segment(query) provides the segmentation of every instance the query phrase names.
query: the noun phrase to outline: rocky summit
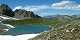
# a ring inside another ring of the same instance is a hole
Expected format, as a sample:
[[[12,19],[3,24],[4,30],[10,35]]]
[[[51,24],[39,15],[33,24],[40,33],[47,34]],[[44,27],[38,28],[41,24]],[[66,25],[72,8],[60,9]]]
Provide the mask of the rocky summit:
[[[27,11],[22,9],[17,9],[14,11],[15,15],[14,17],[19,19],[23,19],[34,18],[39,18],[41,17],[35,14],[31,11]]]
[[[14,12],[12,10],[9,6],[5,4],[1,4],[0,7],[0,15],[4,15],[12,17],[14,16]]]

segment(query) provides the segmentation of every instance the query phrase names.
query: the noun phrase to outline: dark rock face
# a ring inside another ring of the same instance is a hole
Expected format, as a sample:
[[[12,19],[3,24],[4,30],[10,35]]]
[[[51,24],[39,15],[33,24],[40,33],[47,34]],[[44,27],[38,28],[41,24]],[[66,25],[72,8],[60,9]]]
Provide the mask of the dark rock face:
[[[40,18],[40,16],[36,15],[31,11],[28,11],[20,9],[16,9],[15,12],[14,10],[15,16],[13,17],[21,19],[33,18]]]
[[[0,7],[0,11],[1,15],[4,15],[12,17],[14,16],[14,13],[9,6],[5,4],[1,4]]]

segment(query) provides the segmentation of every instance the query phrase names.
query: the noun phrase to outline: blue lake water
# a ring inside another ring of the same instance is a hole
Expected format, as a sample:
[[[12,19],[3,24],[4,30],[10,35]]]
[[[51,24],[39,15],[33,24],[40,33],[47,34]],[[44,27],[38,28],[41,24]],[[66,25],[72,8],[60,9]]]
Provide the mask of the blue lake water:
[[[39,33],[45,31],[47,31],[49,29],[48,26],[49,25],[16,25],[15,28],[11,29],[6,33],[8,34],[15,35],[28,34],[35,33]]]

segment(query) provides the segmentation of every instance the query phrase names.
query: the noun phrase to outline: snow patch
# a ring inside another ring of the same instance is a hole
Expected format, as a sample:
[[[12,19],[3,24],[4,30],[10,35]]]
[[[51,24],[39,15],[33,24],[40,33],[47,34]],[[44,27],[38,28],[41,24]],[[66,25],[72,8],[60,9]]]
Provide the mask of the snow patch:
[[[23,35],[14,36],[8,35],[0,35],[0,40],[27,40],[31,38],[33,38],[38,35],[41,35],[39,34],[25,34]]]
[[[1,24],[7,26],[11,28],[15,28],[15,27],[9,24],[3,24],[3,23]]]

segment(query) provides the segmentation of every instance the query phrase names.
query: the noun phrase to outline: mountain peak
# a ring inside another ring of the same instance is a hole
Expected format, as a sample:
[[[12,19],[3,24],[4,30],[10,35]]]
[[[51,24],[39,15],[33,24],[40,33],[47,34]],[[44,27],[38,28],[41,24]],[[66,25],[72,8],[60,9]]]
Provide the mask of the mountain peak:
[[[23,19],[34,18],[39,18],[41,17],[35,14],[33,14],[35,13],[31,11],[27,11],[22,9],[17,9],[14,11],[15,15],[14,17],[19,19]]]
[[[12,17],[14,16],[12,9],[7,5],[5,4],[0,4],[0,12],[1,14],[0,15],[4,15]]]

